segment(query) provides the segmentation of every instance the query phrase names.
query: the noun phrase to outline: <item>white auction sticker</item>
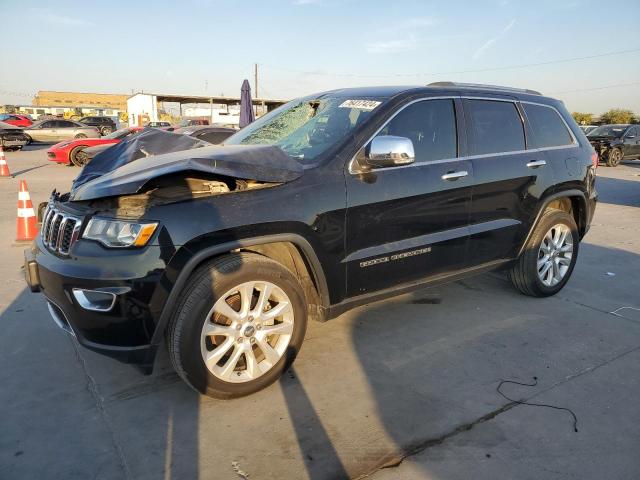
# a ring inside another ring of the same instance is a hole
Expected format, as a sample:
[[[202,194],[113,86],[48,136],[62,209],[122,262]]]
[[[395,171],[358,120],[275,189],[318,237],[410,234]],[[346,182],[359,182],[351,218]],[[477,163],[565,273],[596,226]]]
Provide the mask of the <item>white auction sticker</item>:
[[[372,110],[378,106],[382,102],[373,100],[347,100],[338,106],[341,108],[351,108],[363,110]]]

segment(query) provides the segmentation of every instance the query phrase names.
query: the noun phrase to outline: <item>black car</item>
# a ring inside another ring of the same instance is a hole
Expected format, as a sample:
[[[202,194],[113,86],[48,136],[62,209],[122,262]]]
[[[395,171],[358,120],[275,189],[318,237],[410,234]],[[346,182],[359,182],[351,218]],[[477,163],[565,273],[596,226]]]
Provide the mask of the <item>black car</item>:
[[[102,116],[88,116],[80,119],[79,122],[90,126],[97,127],[103,137],[110,134],[116,130],[116,124],[111,118]]]
[[[214,144],[219,144],[223,142],[237,131],[237,130],[230,128],[205,125],[200,125],[196,126],[188,126],[179,128],[173,131],[176,133],[188,135],[208,142]]]
[[[23,133],[23,129],[0,121],[0,145],[6,150],[20,150],[24,146],[29,143],[29,138]]]
[[[25,271],[31,290],[44,292],[53,319],[86,347],[151,371],[158,347],[166,343],[175,370],[196,391],[226,399],[252,393],[274,382],[294,358],[302,345],[308,319],[328,320],[353,307],[432,284],[451,281],[491,270],[506,270],[514,286],[526,295],[541,297],[556,294],[567,282],[575,266],[580,242],[589,229],[597,198],[595,187],[597,155],[561,102],[531,91],[440,82],[426,87],[387,87],[342,89],[297,99],[265,115],[226,140],[224,146],[187,145],[179,151],[140,158],[138,146],[167,134],[151,129],[104,152],[120,153],[116,169],[91,172],[89,163],[69,193],[52,195],[40,234],[25,255]]]
[[[624,160],[640,159],[640,126],[628,124],[613,124],[599,126],[588,133],[587,137],[598,154],[600,159],[604,160],[607,166],[614,167]]]

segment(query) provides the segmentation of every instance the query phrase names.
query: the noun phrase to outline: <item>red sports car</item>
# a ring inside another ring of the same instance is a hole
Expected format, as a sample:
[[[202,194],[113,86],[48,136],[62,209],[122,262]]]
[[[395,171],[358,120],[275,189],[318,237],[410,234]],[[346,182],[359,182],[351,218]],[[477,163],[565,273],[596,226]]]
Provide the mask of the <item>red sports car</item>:
[[[18,114],[0,114],[0,121],[5,123],[19,127],[28,127],[33,124],[33,121],[28,117],[24,115]]]
[[[83,166],[82,161],[77,158],[77,154],[84,148],[100,145],[111,144],[116,144],[126,137],[135,133],[143,129],[142,127],[131,127],[118,130],[108,135],[98,138],[89,138],[75,139],[61,142],[54,145],[47,151],[47,156],[50,161],[61,163],[69,165]]]

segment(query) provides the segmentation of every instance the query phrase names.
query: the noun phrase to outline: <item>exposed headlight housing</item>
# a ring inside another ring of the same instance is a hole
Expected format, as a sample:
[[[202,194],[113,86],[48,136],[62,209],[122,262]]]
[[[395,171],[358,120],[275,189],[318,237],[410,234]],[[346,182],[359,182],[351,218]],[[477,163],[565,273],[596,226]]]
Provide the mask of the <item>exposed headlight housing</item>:
[[[140,247],[146,245],[153,234],[158,225],[158,222],[143,223],[106,219],[94,217],[89,222],[82,236],[83,238],[97,241],[108,247],[128,247],[133,246]]]

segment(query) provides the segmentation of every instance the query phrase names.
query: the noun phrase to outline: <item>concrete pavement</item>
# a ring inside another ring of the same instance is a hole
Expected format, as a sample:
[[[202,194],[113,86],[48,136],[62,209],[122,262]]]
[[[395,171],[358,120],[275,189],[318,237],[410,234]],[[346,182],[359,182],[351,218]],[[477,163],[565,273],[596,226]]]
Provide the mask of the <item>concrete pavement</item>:
[[[22,250],[13,246],[18,178],[26,179],[34,202],[45,201],[53,187],[65,192],[78,169],[48,164],[42,148],[7,154],[10,167],[17,179],[0,181],[0,248],[6,253],[0,261],[0,305],[2,333],[0,337],[0,479],[43,478],[158,479],[256,479],[411,478],[594,478],[623,479],[640,477],[638,420],[640,329],[640,302],[638,294],[640,263],[640,164],[626,164],[614,169],[600,167],[598,185],[601,198],[592,230],[582,245],[573,278],[559,295],[544,300],[519,295],[501,274],[491,274],[361,307],[325,324],[312,324],[295,366],[280,382],[250,397],[231,401],[218,401],[198,396],[181,383],[162,354],[153,377],[143,377],[131,368],[80,348],[50,320],[42,296],[26,292],[20,272]],[[538,376],[537,387],[503,386],[503,391],[512,397],[569,408],[577,415],[579,433],[573,432],[571,415],[566,411],[512,404],[495,391],[501,378],[527,382]]]

